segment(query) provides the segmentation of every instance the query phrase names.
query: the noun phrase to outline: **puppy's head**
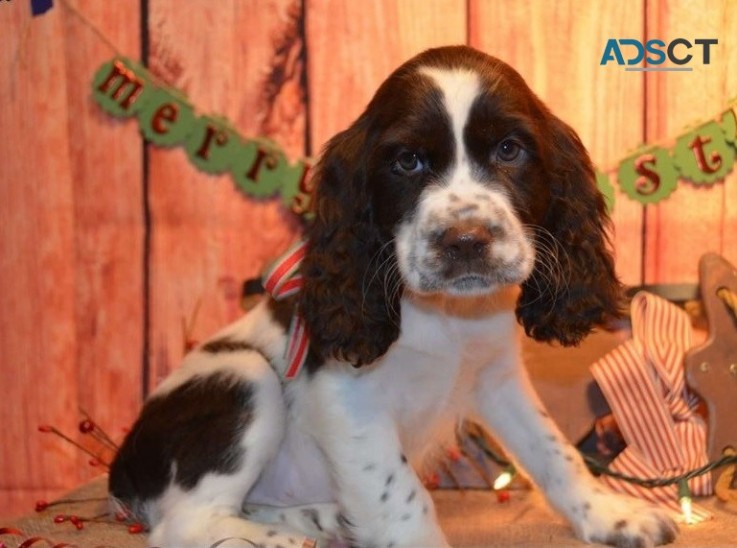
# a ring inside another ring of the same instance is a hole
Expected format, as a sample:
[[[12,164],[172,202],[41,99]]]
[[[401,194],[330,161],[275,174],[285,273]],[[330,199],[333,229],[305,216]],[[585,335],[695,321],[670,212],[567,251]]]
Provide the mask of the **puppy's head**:
[[[522,284],[516,314],[530,337],[575,345],[596,324],[618,314],[620,289],[607,246],[605,204],[595,184],[592,166],[584,147],[571,128],[551,114],[511,67],[478,51],[462,46],[428,50],[407,62],[387,78],[356,123],[329,141],[316,171],[315,221],[308,230],[309,250],[302,267],[306,285],[301,295],[302,312],[310,328],[312,347],[321,358],[335,357],[358,365],[371,362],[383,354],[399,334],[399,300],[405,288],[420,293],[442,293],[461,297],[493,292],[506,284]]]

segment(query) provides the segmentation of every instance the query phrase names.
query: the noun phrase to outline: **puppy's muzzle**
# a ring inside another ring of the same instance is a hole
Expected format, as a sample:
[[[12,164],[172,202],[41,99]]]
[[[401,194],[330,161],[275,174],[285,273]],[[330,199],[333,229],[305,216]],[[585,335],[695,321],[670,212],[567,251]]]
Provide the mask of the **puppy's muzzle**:
[[[453,226],[442,232],[438,238],[437,247],[444,257],[453,261],[472,262],[485,256],[493,240],[493,236],[490,230],[484,226],[477,224],[466,223]]]
[[[446,280],[450,280],[470,276],[485,276],[489,274],[491,249],[494,239],[492,231],[483,224],[475,221],[467,221],[450,226],[437,235],[434,244],[436,255],[441,265],[441,274]]]

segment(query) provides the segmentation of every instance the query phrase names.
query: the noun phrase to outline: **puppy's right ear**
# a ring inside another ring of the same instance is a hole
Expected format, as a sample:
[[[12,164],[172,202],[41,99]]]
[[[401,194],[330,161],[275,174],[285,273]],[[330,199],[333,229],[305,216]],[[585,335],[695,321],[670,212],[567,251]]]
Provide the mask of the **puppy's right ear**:
[[[328,143],[315,170],[314,218],[307,230],[307,253],[301,268],[305,283],[300,293],[300,309],[309,329],[311,349],[321,360],[333,358],[359,366],[373,362],[382,355],[399,336],[399,299],[402,291],[386,291],[387,272],[377,271],[392,267],[393,246],[386,244],[391,235],[382,234],[375,222],[371,193],[368,184],[368,120],[365,114],[349,128],[336,136]]]

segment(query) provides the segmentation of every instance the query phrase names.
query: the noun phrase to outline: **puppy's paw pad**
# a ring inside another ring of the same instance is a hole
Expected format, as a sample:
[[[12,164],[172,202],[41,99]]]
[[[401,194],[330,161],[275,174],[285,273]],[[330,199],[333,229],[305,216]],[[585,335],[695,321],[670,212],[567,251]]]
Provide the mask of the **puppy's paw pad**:
[[[581,527],[583,539],[590,542],[597,542],[621,548],[647,548],[659,545],[672,543],[675,539],[678,531],[676,523],[665,511],[638,500],[618,495],[611,495],[596,501]]]

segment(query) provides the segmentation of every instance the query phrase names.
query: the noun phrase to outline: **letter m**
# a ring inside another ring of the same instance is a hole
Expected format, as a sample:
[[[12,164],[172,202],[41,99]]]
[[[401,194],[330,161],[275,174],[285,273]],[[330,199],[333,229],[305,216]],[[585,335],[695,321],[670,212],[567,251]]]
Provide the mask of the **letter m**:
[[[132,116],[140,105],[135,105],[145,90],[145,81],[130,68],[120,59],[115,59],[114,61],[107,63],[100,68],[95,76],[93,83],[93,94],[98,103],[111,114],[119,116]]]

